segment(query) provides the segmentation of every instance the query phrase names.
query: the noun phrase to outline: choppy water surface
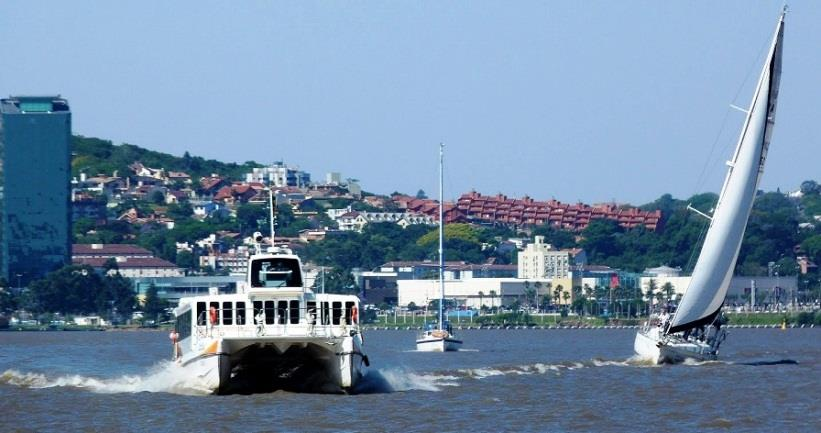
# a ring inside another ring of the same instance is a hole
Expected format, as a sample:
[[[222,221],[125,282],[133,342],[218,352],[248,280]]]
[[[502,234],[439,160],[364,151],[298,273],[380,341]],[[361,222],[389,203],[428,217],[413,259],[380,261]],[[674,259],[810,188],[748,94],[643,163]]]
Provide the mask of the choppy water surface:
[[[446,431],[771,431],[821,431],[821,329],[734,329],[723,347],[722,361],[671,366],[650,366],[631,359],[635,330],[618,330],[499,330],[461,331],[465,349],[456,353],[415,353],[413,331],[366,331],[366,348],[371,361],[370,374],[357,395],[295,394],[281,391],[267,394],[217,396],[207,395],[193,377],[185,377],[167,361],[171,348],[164,332],[82,332],[0,333],[0,431],[137,431],[168,432],[401,431],[441,432]]]

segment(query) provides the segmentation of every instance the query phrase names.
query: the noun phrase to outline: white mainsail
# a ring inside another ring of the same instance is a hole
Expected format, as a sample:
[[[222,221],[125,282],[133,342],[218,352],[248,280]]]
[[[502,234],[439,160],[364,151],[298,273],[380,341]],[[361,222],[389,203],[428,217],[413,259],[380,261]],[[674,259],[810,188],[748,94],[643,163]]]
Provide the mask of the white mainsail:
[[[674,333],[712,322],[722,307],[735,265],[764,164],[773,128],[780,80],[784,18],[782,13],[764,66],[755,92],[732,160],[728,162],[729,168],[725,181],[689,285],[672,320],[668,333]]]

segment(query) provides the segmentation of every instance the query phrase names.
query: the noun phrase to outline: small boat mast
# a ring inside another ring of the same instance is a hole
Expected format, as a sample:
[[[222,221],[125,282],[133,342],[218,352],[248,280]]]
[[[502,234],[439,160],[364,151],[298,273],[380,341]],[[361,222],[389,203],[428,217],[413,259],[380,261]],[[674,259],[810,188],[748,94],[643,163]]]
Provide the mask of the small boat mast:
[[[444,279],[444,236],[443,229],[444,225],[443,196],[443,154],[444,144],[440,142],[439,187],[439,269],[440,291],[439,314],[439,329],[440,331],[444,329],[443,307],[444,301],[444,292],[445,288]]]

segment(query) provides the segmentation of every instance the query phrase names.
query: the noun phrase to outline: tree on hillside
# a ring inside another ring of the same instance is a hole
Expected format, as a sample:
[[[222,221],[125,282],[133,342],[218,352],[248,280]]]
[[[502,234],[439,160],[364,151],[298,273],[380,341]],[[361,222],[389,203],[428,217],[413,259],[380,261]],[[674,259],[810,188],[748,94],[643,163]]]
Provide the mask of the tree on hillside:
[[[240,228],[241,234],[246,235],[251,234],[256,231],[268,231],[265,226],[267,224],[268,216],[268,208],[262,206],[250,204],[239,204],[236,209],[236,220]]]
[[[807,180],[802,182],[800,186],[800,190],[803,195],[819,195],[819,186],[817,182],[813,180]]]
[[[157,322],[161,321],[161,317],[168,305],[168,301],[160,297],[159,298],[157,287],[152,283],[147,290],[143,306],[143,311],[146,317]]]
[[[569,231],[547,224],[535,227],[532,231],[533,236],[545,236],[545,242],[558,249],[564,249],[576,247],[575,234]]]
[[[586,252],[591,263],[601,263],[605,264],[609,263],[612,258],[622,254],[622,247],[619,241],[619,237],[623,231],[616,221],[608,219],[597,219],[592,221],[582,232],[583,239],[579,244]]]

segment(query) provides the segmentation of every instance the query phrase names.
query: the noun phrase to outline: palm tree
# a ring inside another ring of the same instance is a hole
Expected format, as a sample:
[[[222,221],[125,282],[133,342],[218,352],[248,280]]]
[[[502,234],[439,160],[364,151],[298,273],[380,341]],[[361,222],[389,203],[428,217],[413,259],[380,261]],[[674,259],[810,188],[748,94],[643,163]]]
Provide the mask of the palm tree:
[[[646,297],[648,301],[647,310],[647,315],[649,316],[651,306],[657,290],[657,285],[655,279],[651,278],[648,283],[648,289],[647,287]]]
[[[668,281],[662,286],[662,290],[665,295],[666,302],[670,302],[672,299],[675,292],[675,287]]]
[[[531,298],[535,298],[537,291],[535,288],[531,288],[528,281],[525,282],[525,287],[524,292],[526,301],[529,309],[530,301]]]
[[[563,291],[563,286],[560,284],[554,288],[553,293],[554,303],[557,307],[559,304],[560,299]]]
[[[584,304],[585,310],[589,304],[592,304],[593,300],[593,288],[589,286],[591,285],[585,284],[584,287]],[[589,313],[593,315],[593,310],[591,307]]]
[[[481,314],[481,310],[484,306],[483,302],[484,292],[479,290],[478,295],[480,298],[480,303],[479,310]]]
[[[493,311],[494,305],[494,300],[496,296],[496,292],[495,290],[491,290],[489,293],[489,294],[491,298],[491,311]]]
[[[534,303],[536,307],[537,312],[538,314],[539,308],[539,304],[538,299],[539,293],[541,290],[543,286],[541,281],[538,281],[533,284],[536,290],[536,292],[534,298]]]

